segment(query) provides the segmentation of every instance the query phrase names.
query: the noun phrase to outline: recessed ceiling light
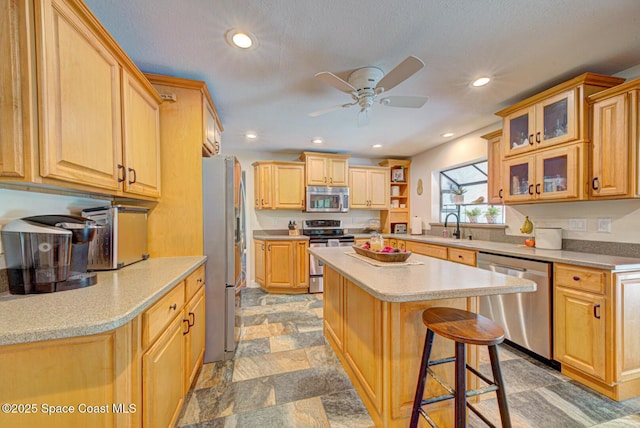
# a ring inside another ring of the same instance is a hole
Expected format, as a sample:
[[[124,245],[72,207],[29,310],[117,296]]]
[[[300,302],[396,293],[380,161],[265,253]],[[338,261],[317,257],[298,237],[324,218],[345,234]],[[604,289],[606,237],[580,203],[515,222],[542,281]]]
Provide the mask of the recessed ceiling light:
[[[454,133],[450,132],[446,132],[446,133],[441,134],[442,137],[447,138],[454,136]]]
[[[486,77],[481,77],[473,81],[471,84],[472,87],[479,87],[483,86],[487,84],[492,80],[490,79],[492,78],[484,76]]]
[[[320,138],[315,138],[310,141],[314,144],[322,144],[323,142],[324,141]]]
[[[245,137],[248,139],[255,139],[257,138],[257,134],[256,134],[252,132],[249,132],[245,134]]]
[[[382,146],[382,144],[376,144],[372,145],[372,148],[381,148]]]
[[[225,38],[227,42],[230,46],[235,47],[246,50],[256,46],[256,39],[254,35],[249,32],[245,31],[241,31],[236,29],[229,29],[225,34]]]

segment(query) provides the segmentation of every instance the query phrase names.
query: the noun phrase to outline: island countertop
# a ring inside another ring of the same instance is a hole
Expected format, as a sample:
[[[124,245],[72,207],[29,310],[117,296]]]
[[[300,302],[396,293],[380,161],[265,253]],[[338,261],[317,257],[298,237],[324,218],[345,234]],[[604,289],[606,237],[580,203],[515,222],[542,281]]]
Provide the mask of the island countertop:
[[[423,264],[378,267],[345,253],[354,252],[351,247],[312,247],[308,251],[345,277],[378,299],[389,302],[404,302],[503,294],[536,291],[536,284],[532,281],[492,272],[465,265],[416,254],[412,254],[407,261],[421,262]]]
[[[187,257],[151,258],[115,271],[98,272],[98,282],[90,287],[44,294],[12,295],[7,292],[0,294],[0,345],[6,345],[95,334],[115,329],[130,321],[154,303],[160,297],[184,279],[207,259],[202,256]]]

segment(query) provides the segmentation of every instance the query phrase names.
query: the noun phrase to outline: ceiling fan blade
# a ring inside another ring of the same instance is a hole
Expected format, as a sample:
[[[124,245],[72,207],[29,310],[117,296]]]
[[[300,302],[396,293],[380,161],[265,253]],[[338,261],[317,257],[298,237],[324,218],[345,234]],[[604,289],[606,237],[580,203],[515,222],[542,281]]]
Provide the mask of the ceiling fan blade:
[[[358,90],[347,82],[334,74],[330,72],[320,72],[315,75],[315,77],[327,84],[339,90],[347,93],[351,93]]]
[[[418,58],[414,56],[409,56],[402,62],[384,76],[376,86],[376,89],[381,88],[386,92],[396,86],[411,76],[424,67],[425,64]]]
[[[380,104],[387,106],[395,107],[416,108],[421,108],[427,101],[429,97],[423,96],[391,96],[380,99]]]
[[[361,127],[365,126],[369,124],[371,119],[370,117],[370,113],[371,109],[369,108],[365,108],[367,109],[362,110],[358,113],[357,122],[357,127]]]
[[[356,104],[354,101],[353,103],[349,103],[337,105],[309,113],[308,112],[308,116],[312,117],[316,117],[327,113],[336,110],[343,108],[346,108]]]

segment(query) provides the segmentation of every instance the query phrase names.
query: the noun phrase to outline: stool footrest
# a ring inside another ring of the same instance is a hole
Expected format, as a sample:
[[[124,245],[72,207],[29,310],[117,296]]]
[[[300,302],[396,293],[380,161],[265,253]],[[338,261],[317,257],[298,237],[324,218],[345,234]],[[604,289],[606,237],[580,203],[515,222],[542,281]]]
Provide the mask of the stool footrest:
[[[452,399],[456,396],[453,394],[447,394],[445,395],[438,396],[434,397],[431,397],[422,401],[420,405],[423,406],[451,399]]]
[[[447,363],[455,362],[455,356],[451,356],[453,357],[444,358],[439,360],[430,361],[428,364],[428,366],[434,366],[442,364]]]

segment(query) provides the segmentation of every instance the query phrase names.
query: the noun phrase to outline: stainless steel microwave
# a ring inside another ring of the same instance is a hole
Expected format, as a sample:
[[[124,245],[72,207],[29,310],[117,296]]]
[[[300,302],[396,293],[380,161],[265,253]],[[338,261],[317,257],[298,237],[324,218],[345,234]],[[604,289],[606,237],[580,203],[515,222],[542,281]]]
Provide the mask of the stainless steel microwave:
[[[306,212],[348,212],[349,208],[349,187],[334,187],[310,186],[306,188]]]

